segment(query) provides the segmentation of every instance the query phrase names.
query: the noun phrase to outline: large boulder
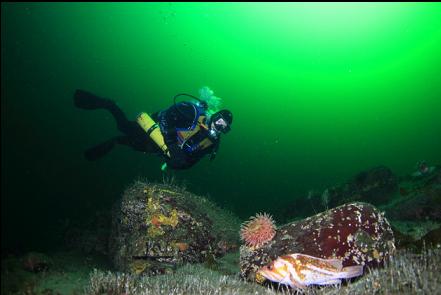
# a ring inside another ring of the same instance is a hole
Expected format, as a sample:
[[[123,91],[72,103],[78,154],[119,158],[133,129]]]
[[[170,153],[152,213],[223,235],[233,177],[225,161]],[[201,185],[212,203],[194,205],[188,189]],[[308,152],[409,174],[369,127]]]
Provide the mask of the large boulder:
[[[358,201],[367,202],[376,205],[383,204],[389,201],[390,199],[397,190],[398,186],[398,180],[397,178],[390,169],[384,166],[380,166],[361,172],[356,175],[346,183],[342,185],[329,188],[322,193],[322,203],[326,203],[330,207],[334,207],[349,202]]]
[[[388,203],[398,191],[398,179],[388,167],[384,166],[378,166],[358,173],[343,183],[334,185],[322,190],[315,189],[309,190],[306,196],[301,198],[296,198],[292,205],[287,205],[283,211],[284,217],[295,216],[309,216],[315,212],[329,209],[351,202],[366,202],[377,206]]]
[[[252,281],[261,282],[261,278],[256,277],[257,270],[280,256],[289,254],[300,253],[326,259],[333,258],[341,259],[344,267],[361,264],[371,267],[381,265],[394,251],[395,247],[392,229],[382,213],[373,206],[366,203],[357,202],[347,204],[321,213],[303,220],[292,222],[275,229],[275,233],[267,229],[270,219],[263,215],[253,218],[248,225],[242,227],[242,235],[248,243],[240,247],[240,274],[242,278]],[[252,233],[267,237],[266,242],[261,242],[250,245],[253,240],[248,237]],[[258,232],[261,227],[265,232]]]
[[[124,192],[122,199],[115,207],[109,250],[115,267],[120,271],[138,274],[155,274],[173,271],[177,265],[185,262],[192,263],[203,262],[222,255],[238,246],[238,239],[237,230],[240,225],[240,220],[228,212],[222,210],[206,199],[192,194],[177,186],[162,184],[151,184],[141,181],[137,181]]]
[[[396,220],[423,221],[430,220],[439,222],[441,219],[441,169],[438,165],[432,172],[420,177],[414,177],[400,183],[399,196],[381,208],[386,210],[388,218]]]

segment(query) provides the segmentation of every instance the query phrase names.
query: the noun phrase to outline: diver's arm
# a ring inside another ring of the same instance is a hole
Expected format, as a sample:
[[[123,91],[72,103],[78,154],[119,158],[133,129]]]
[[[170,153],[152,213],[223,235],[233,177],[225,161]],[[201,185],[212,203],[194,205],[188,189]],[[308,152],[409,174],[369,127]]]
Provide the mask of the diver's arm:
[[[166,157],[167,166],[173,169],[185,169],[189,168],[195,164],[198,160],[189,155],[183,150],[175,143],[171,145],[170,144],[169,150],[171,157]]]
[[[185,169],[189,168],[195,164],[196,162],[189,161],[188,162],[186,158],[175,157],[171,157],[173,158],[168,159],[167,163],[167,167],[169,167],[172,169],[178,170],[181,169]]]
[[[169,147],[170,146],[177,141],[176,122],[176,121],[173,115],[167,112],[161,119],[160,123],[161,127],[161,132],[164,138],[164,140],[165,144]]]
[[[201,160],[205,155],[210,154],[210,160],[211,162],[214,158],[219,146],[218,140],[211,148],[199,151],[190,155],[186,153],[175,144],[171,145],[170,152],[172,157],[167,159],[167,166],[173,169],[187,169],[191,167]]]
[[[218,140],[215,144],[213,148],[212,147],[210,155],[209,160],[212,161],[215,159],[217,152],[219,148],[219,143],[221,142]]]
[[[216,153],[218,149],[218,142],[215,143],[215,144],[210,147],[206,149],[200,150],[191,154],[192,155],[188,155],[187,160],[188,164],[192,166],[198,162],[207,155],[209,156],[209,160],[211,161],[215,159]]]

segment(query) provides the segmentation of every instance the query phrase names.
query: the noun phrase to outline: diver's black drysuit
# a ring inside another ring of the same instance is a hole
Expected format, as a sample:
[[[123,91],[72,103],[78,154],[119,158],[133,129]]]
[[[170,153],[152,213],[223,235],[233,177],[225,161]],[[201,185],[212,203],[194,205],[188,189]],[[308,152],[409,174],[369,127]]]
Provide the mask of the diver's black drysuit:
[[[174,105],[163,111],[157,112],[151,115],[151,118],[158,123],[171,157],[166,156],[164,153],[136,121],[132,121],[128,120],[123,111],[110,99],[102,98],[83,90],[76,90],[74,96],[74,105],[83,109],[108,109],[116,120],[118,130],[125,134],[114,137],[85,151],[85,158],[91,161],[98,159],[108,153],[117,144],[127,145],[138,151],[148,153],[156,154],[164,157],[168,167],[175,169],[184,169],[189,168],[199,161],[205,155],[210,154],[210,160],[213,160],[218,149],[220,140],[209,137],[213,144],[207,148],[193,150],[189,148],[181,147],[178,142],[177,130],[189,129],[197,122],[199,115],[205,115],[205,110],[198,106],[189,102],[185,102]],[[196,144],[210,136],[207,130],[202,129],[191,138],[190,144]]]

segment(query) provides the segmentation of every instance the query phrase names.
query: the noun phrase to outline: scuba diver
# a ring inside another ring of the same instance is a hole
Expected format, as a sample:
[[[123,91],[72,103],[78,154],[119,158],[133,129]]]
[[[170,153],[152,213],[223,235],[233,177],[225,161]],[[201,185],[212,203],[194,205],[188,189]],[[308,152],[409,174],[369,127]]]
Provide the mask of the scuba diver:
[[[201,99],[188,94],[179,94],[174,97],[174,104],[167,109],[151,114],[141,113],[135,121],[128,120],[123,111],[112,100],[100,97],[86,91],[77,89],[74,95],[74,103],[76,107],[87,110],[106,109],[111,113],[116,121],[118,130],[123,133],[93,147],[86,150],[84,154],[86,159],[92,161],[97,160],[112,150],[116,144],[125,145],[141,152],[158,155],[164,158],[165,162],[162,167],[162,171],[167,167],[174,169],[186,169],[191,167],[207,154],[210,160],[214,159],[219,147],[221,134],[225,134],[230,131],[233,117],[229,110],[217,110],[220,104],[220,98],[213,96],[213,92],[207,86],[200,89]],[[194,101],[184,101],[176,104],[176,99],[180,96],[190,96]]]

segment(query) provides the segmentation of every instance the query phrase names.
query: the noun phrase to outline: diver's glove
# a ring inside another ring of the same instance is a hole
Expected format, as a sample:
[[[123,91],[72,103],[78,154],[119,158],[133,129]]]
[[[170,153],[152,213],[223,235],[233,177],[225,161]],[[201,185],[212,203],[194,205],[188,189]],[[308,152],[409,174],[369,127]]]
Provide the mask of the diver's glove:
[[[168,145],[168,149],[171,158],[176,158],[185,157],[185,152],[176,144],[170,144],[172,145]]]
[[[170,158],[168,159],[167,160],[167,164],[170,168],[179,169],[188,166],[187,159],[187,155],[177,144],[173,144],[168,146],[168,150],[170,154]]]

